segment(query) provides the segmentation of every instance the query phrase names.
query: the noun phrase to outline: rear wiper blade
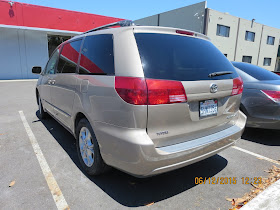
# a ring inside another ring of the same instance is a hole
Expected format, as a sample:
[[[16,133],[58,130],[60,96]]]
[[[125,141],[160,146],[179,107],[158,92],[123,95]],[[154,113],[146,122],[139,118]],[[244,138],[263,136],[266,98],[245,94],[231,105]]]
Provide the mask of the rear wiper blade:
[[[212,77],[224,75],[228,74],[232,74],[234,72],[228,71],[223,71],[219,72],[214,72],[209,74],[208,77]]]

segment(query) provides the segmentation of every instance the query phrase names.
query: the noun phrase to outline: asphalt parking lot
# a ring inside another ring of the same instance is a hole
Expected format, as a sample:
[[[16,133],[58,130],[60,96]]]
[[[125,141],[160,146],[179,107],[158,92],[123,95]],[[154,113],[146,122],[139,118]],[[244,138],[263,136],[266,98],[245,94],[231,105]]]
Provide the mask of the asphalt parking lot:
[[[40,164],[37,159],[38,155],[33,149],[29,134],[26,130],[19,112],[23,114],[33,134],[48,165],[64,199],[70,209],[116,209],[137,208],[172,209],[229,209],[232,205],[224,198],[241,197],[253,187],[242,183],[242,176],[251,178],[268,175],[265,170],[276,164],[270,161],[280,160],[280,131],[276,131],[257,129],[247,129],[236,145],[208,159],[172,172],[144,179],[136,178],[114,169],[99,177],[88,177],[80,166],[77,155],[74,137],[52,118],[41,121],[37,116],[37,106],[35,96],[35,89],[36,81],[18,81],[16,82],[0,82],[0,209],[55,209],[59,206],[53,194],[50,190]],[[209,184],[208,181],[199,185],[195,185],[195,177],[221,177],[236,178],[236,184]],[[14,185],[9,187],[11,181],[15,181]],[[258,157],[254,155],[259,154],[265,158]]]

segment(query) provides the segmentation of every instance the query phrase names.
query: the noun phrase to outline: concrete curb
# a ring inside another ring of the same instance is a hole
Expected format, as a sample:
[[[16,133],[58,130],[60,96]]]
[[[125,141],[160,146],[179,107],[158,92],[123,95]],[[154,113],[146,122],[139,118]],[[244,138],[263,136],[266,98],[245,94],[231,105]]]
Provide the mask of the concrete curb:
[[[280,180],[279,180],[270,186],[265,190],[258,195],[244,206],[240,209],[245,210],[279,210],[280,208]]]
[[[0,84],[2,82],[27,82],[36,81],[39,79],[19,79],[17,80],[0,80]]]

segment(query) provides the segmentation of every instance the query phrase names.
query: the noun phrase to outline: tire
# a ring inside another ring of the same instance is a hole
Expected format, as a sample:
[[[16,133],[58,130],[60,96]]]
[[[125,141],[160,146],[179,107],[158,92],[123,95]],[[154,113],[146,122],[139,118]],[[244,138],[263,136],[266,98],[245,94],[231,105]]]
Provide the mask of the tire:
[[[39,118],[42,119],[46,119],[48,114],[44,111],[42,102],[39,94],[38,96],[38,104]]]
[[[94,176],[99,175],[107,171],[108,167],[104,162],[101,156],[99,146],[96,138],[92,128],[88,120],[84,118],[79,121],[79,122],[76,128],[76,144],[79,160],[83,168],[86,172],[89,175]]]

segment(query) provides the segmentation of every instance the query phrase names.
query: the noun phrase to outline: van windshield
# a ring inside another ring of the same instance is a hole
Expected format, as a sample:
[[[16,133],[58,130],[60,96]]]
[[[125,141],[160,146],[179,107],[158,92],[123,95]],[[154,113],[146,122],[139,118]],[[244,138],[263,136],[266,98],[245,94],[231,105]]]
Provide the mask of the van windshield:
[[[235,69],[225,56],[209,41],[203,39],[185,36],[168,34],[146,33],[135,33],[136,42],[137,42],[145,77],[148,78],[172,80],[185,81],[210,80],[232,79],[238,77]],[[209,74],[215,72],[226,72],[230,71],[232,74],[221,75],[213,77],[209,77]]]

